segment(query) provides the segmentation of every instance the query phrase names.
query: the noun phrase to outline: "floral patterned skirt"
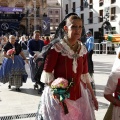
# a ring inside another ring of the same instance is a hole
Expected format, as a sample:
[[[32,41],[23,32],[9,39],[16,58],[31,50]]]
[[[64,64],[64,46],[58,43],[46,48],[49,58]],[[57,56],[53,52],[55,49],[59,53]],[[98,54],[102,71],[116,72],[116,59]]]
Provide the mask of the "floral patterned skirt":
[[[80,85],[81,83],[81,97],[75,101],[69,99],[65,99],[65,102],[68,108],[68,112],[69,112],[68,114],[64,114],[63,109],[63,108],[60,104],[58,100],[54,98],[53,97],[52,89],[48,86],[46,86],[41,97],[40,102],[38,108],[36,119],[37,120],[95,120],[95,117],[93,113],[94,113],[93,108],[91,108],[90,101],[88,94],[87,89],[86,90],[83,86],[81,82]]]

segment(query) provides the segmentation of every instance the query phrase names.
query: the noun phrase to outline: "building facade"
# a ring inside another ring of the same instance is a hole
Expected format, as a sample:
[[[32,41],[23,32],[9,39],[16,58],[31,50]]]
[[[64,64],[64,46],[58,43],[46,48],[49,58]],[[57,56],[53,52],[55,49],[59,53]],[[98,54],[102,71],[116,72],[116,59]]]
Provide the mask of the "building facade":
[[[119,34],[120,32],[120,13],[119,0],[63,0],[61,1],[62,5],[62,13],[63,17],[67,14],[71,12],[76,12],[83,20],[84,25],[86,30],[91,30],[96,40],[97,38],[98,40],[99,32],[102,32],[103,35],[106,34],[110,33],[115,34]]]
[[[56,29],[57,29],[59,24],[61,21],[61,4],[57,1],[59,0],[47,0],[47,15],[50,19],[50,32],[51,34],[55,34]]]
[[[28,34],[26,35],[32,34],[32,33],[35,29],[42,30],[42,21],[43,17],[47,15],[46,12],[46,0],[11,0],[13,1],[7,0],[0,0],[0,29],[1,33],[0,34],[10,33],[22,35],[23,34]]]

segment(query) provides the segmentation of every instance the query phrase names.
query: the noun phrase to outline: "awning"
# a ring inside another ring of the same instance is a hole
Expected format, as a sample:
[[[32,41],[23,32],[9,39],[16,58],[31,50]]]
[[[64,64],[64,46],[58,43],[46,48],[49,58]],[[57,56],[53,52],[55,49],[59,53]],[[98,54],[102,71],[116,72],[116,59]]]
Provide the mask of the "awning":
[[[106,34],[104,35],[105,39],[106,40],[116,43],[120,43],[120,34]]]
[[[14,7],[0,7],[0,11],[5,12],[22,12],[24,10],[22,8]]]

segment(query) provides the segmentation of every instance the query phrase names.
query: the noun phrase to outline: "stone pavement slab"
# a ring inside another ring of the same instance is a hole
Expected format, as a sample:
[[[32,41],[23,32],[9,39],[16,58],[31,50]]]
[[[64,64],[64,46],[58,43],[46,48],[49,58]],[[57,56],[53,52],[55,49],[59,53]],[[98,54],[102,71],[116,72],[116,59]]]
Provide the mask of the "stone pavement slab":
[[[37,111],[38,104],[40,99],[40,95],[38,93],[36,89],[35,91],[33,87],[34,83],[31,82],[30,76],[30,72],[29,65],[26,65],[26,69],[28,73],[29,76],[26,84],[25,82],[21,88],[21,92],[16,92],[13,86],[11,90],[9,89],[8,88],[8,84],[4,84],[0,83],[0,117],[2,116],[6,117],[7,116],[17,117],[16,116],[20,118],[21,115],[21,119],[19,120],[34,120],[35,118],[35,114]],[[94,67],[94,79],[96,86],[96,96],[99,102],[99,109],[100,110],[96,111],[95,110],[96,120],[103,120],[104,115],[108,107],[109,103],[108,101],[104,99],[103,94],[104,88],[107,82],[108,77],[112,67],[115,57],[115,55],[105,55],[101,54],[99,55],[95,54],[93,55]],[[1,120],[11,120],[11,118],[7,119],[0,119]],[[26,118],[26,116],[28,117],[30,118]]]

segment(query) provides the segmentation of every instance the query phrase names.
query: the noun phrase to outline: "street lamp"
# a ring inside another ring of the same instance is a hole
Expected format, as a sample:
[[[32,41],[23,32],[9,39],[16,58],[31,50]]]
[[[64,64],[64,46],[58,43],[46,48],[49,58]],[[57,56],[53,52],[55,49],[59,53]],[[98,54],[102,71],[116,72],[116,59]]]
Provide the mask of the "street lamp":
[[[36,30],[36,0],[33,0],[34,6],[34,30]]]

